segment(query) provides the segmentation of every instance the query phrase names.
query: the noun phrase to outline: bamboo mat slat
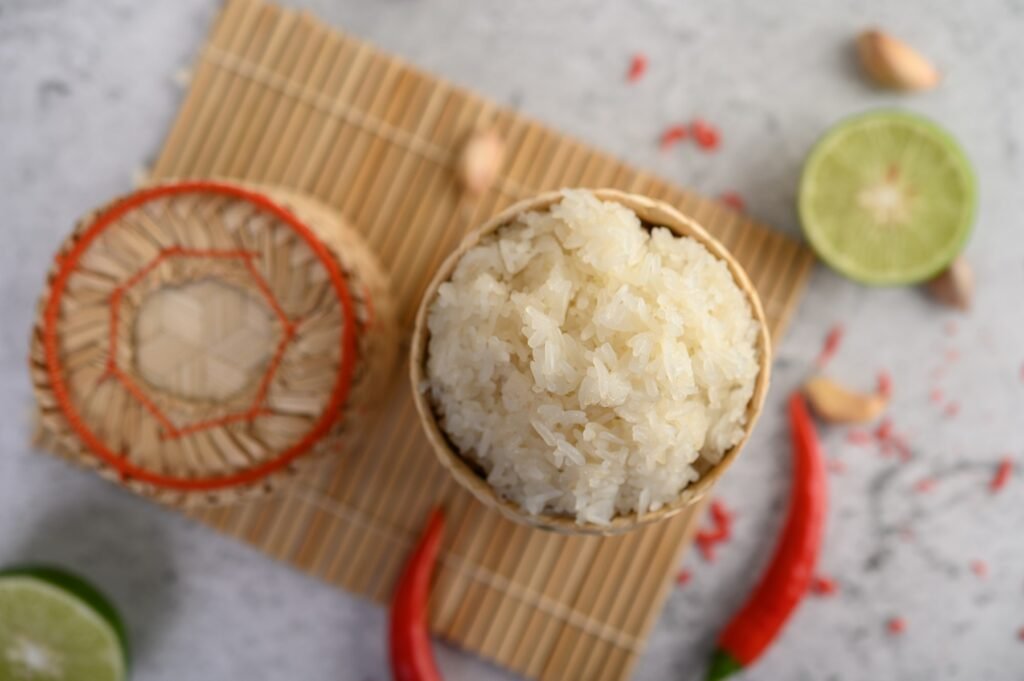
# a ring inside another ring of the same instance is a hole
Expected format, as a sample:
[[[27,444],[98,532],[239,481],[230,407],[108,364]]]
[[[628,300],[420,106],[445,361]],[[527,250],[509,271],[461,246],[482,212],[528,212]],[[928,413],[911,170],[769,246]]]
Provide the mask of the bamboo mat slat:
[[[325,27],[311,17],[253,0],[229,0],[197,60],[192,85],[152,172],[152,179],[218,176],[274,185],[310,194],[340,210],[367,239],[391,273],[405,340],[417,305],[432,272],[465,232],[515,200],[561,186],[608,186],[645,194],[672,203],[699,221],[737,255],[760,292],[774,338],[781,336],[802,292],[813,256],[796,242],[722,206],[634,169],[603,153],[425,73],[346,34]],[[367,417],[362,441],[311,469],[280,495],[244,506],[190,511],[193,517],[342,588],[383,603],[389,596],[393,582],[429,508],[441,499],[447,505],[450,521],[431,605],[431,625],[438,635],[525,676],[545,680],[627,678],[661,609],[682,550],[693,536],[699,507],[663,523],[619,537],[566,537],[517,526],[486,510],[445,477],[418,427],[403,369],[383,410]],[[473,200],[459,192],[452,170],[456,148],[469,131],[482,124],[495,125],[511,149],[498,184]]]

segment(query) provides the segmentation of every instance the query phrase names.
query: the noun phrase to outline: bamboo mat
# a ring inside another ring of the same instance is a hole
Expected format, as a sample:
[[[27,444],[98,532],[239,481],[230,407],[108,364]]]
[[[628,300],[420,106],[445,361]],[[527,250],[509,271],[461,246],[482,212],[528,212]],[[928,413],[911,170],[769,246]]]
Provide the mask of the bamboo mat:
[[[667,201],[697,219],[726,245],[749,272],[762,297],[774,337],[782,332],[800,296],[813,257],[802,246],[724,207],[667,184],[572,139],[416,69],[348,35],[327,28],[311,17],[252,0],[229,0],[196,64],[191,88],[153,171],[153,179],[220,176],[279,186],[308,193],[339,209],[366,237],[391,273],[406,342],[418,300],[434,270],[465,232],[511,202],[540,191],[565,186],[614,187]],[[431,626],[443,638],[530,678],[547,679],[626,679],[663,604],[682,549],[695,530],[695,511],[622,537],[565,537],[514,525],[478,505],[443,474],[418,427],[403,368],[384,410],[367,417],[363,441],[307,472],[278,497],[238,507],[191,512],[195,518],[346,590],[383,603],[429,508],[441,499],[450,510],[445,549],[431,603]],[[484,123],[495,124],[511,149],[499,185],[477,200],[460,194],[452,172],[454,149],[470,130]]]

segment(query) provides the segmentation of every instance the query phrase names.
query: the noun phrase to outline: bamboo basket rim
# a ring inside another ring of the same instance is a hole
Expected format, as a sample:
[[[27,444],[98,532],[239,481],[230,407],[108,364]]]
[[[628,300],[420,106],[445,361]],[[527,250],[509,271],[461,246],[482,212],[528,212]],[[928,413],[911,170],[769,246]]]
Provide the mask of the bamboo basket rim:
[[[484,237],[511,222],[522,213],[547,209],[562,199],[564,190],[550,191],[519,201],[490,218],[479,228],[468,233],[453,252],[444,260],[432,278],[420,302],[415,320],[410,351],[410,380],[419,421],[437,458],[461,486],[487,507],[518,523],[567,535],[615,535],[674,516],[701,499],[733,463],[748,440],[761,413],[770,382],[771,364],[771,341],[761,300],[747,274],[727,249],[698,223],[668,204],[645,196],[608,188],[587,189],[602,200],[614,201],[632,209],[645,223],[668,228],[678,236],[690,236],[700,242],[716,257],[725,262],[736,283],[747,297],[758,328],[758,371],[753,394],[747,406],[747,418],[743,436],[718,462],[702,472],[698,480],[684,488],[677,499],[657,510],[641,514],[615,515],[607,525],[589,522],[580,523],[570,516],[557,514],[531,514],[516,503],[501,496],[466,460],[452,445],[440,425],[432,404],[423,390],[429,333],[426,322],[427,311],[441,284],[448,282],[460,258]]]
[[[38,399],[52,399],[83,448],[116,471],[121,479],[140,481],[161,489],[183,492],[217,492],[261,482],[315,449],[330,432],[348,401],[357,359],[357,342],[354,304],[345,278],[328,245],[317,236],[311,227],[272,195],[272,190],[254,189],[245,184],[211,179],[188,179],[163,183],[121,195],[81,222],[63,244],[44,291],[36,323],[41,338],[46,367],[46,385],[33,385]],[[342,308],[341,355],[337,380],[322,414],[302,438],[269,460],[233,473],[204,477],[188,478],[159,473],[133,463],[124,455],[112,450],[88,424],[73,402],[65,378],[59,343],[61,304],[71,276],[93,242],[107,229],[133,210],[152,201],[186,194],[204,194],[225,196],[250,203],[270,214],[295,233],[312,251],[327,273],[332,287]]]

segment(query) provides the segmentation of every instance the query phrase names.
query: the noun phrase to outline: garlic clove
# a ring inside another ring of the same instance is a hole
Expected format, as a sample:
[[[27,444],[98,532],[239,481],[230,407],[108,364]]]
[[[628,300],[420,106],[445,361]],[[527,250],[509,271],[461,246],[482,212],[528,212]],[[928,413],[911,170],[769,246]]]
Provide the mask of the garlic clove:
[[[958,256],[946,270],[927,284],[928,289],[932,296],[940,303],[965,311],[969,310],[973,297],[975,281],[973,269],[964,256]]]
[[[815,376],[805,384],[804,391],[812,407],[819,417],[828,422],[840,424],[861,424],[873,421],[883,413],[888,403],[887,398],[880,394],[855,392],[827,378]]]
[[[931,89],[937,86],[940,80],[940,74],[932,63],[909,45],[877,29],[870,29],[860,34],[856,42],[858,55],[863,68],[875,82],[889,88],[907,91],[918,91]]]
[[[462,147],[457,163],[456,170],[459,181],[468,192],[475,195],[481,194],[488,190],[497,179],[505,156],[505,142],[493,128],[475,132]]]

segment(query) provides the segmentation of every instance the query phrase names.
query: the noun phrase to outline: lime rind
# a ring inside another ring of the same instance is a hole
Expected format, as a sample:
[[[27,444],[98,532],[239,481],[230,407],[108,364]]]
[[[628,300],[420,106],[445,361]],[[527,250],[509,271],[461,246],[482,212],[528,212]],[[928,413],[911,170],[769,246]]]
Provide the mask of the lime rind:
[[[887,110],[860,114],[840,122],[822,137],[808,157],[801,180],[798,209],[805,234],[812,247],[825,262],[847,277],[870,285],[895,285],[921,282],[937,275],[959,254],[971,232],[977,209],[976,177],[963,150],[950,134],[926,118],[901,111]],[[899,238],[890,238],[879,228],[861,228],[868,223],[848,187],[884,171],[879,164],[900,162],[912,181],[930,188],[925,201],[917,202],[913,228],[900,230]],[[945,229],[936,236],[935,224]]]
[[[55,679],[81,678],[83,674],[99,679],[103,670],[102,678],[121,681],[127,678],[129,661],[126,632],[121,618],[108,600],[94,587],[84,580],[63,570],[45,566],[31,566],[0,571],[0,639],[22,636],[32,650],[44,650],[50,645],[66,655],[62,668],[51,675]],[[4,660],[0,659],[0,673],[4,667]]]
[[[120,615],[109,600],[94,586],[84,579],[59,568],[46,565],[28,565],[0,570],[0,579],[9,576],[24,576],[33,577],[57,586],[79,598],[104,618],[116,633],[126,657],[126,662],[129,662],[129,645],[127,631]]]

